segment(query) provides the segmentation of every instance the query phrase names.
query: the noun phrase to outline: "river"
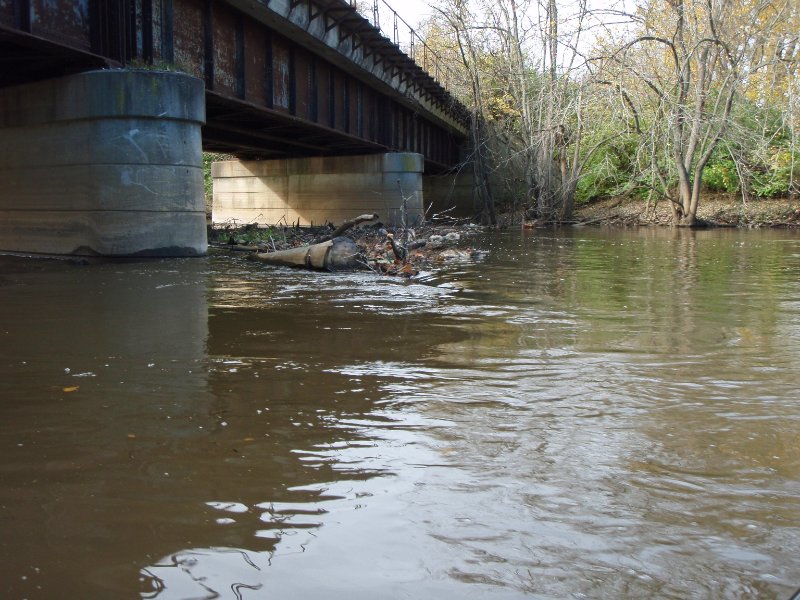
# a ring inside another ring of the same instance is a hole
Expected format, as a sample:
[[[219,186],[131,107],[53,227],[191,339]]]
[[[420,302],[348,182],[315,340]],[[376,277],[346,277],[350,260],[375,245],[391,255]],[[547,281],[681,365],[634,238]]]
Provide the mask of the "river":
[[[368,274],[319,274],[267,267],[222,253],[202,259],[89,264],[0,257],[0,596],[5,600],[131,598],[167,600],[209,599],[590,598],[787,599],[800,585],[800,233],[789,231],[584,230],[484,233],[469,242],[490,252],[480,261],[450,263],[411,282]]]

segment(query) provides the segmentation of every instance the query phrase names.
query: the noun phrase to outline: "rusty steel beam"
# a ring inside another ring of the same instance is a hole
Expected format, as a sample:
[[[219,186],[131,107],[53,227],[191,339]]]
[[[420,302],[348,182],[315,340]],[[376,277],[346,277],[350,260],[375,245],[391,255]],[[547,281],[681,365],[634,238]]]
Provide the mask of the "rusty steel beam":
[[[213,145],[214,130],[233,132],[280,143],[286,148],[297,147],[301,154],[330,154],[331,149],[341,150],[348,149],[350,154],[367,152],[386,151],[386,146],[328,127],[310,123],[279,110],[265,111],[260,107],[240,103],[210,91],[208,97],[206,130]],[[252,125],[255,118],[260,118],[262,125],[256,129]]]
[[[353,12],[348,2],[341,0],[310,0],[324,9],[337,8],[352,15],[353,22],[344,19],[320,25],[320,19],[309,19],[307,11],[289,10],[292,5],[273,3],[268,7],[246,0],[223,0],[273,29],[282,23],[287,35],[348,72],[368,85],[379,88],[385,94],[415,110],[429,112],[426,118],[438,121],[445,127],[453,129],[461,135],[466,136],[466,111],[440,86],[436,89],[425,89],[415,98],[408,97],[415,94],[404,81],[397,77],[397,70],[392,76],[381,68],[382,55],[391,55],[402,58],[402,67],[416,68],[416,64],[365,19]]]
[[[154,56],[153,23],[153,0],[140,0],[141,4],[142,45],[142,58],[145,63],[152,64]]]
[[[246,95],[246,72],[245,65],[246,57],[245,38],[244,21],[242,15],[237,15],[236,19],[234,40],[235,46],[236,82],[235,90],[237,98],[245,99]]]
[[[174,64],[174,11],[173,0],[161,0],[160,22],[161,26],[161,31],[160,48],[161,58],[165,63]]]
[[[214,60],[214,38],[213,15],[213,0],[203,0],[203,54],[203,73],[207,90],[214,90],[215,85]]]

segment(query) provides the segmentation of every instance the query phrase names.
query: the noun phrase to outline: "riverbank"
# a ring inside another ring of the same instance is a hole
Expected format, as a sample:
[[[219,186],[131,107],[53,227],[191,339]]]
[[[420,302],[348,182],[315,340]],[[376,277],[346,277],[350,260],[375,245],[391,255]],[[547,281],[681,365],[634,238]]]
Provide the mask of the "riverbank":
[[[471,247],[470,238],[486,228],[464,221],[435,221],[407,230],[386,228],[380,223],[352,228],[343,233],[358,245],[364,267],[383,274],[410,276],[448,261],[481,259],[486,253],[483,249]],[[741,199],[726,195],[708,195],[702,199],[697,215],[699,220],[712,226],[725,227],[759,228],[800,227],[800,202],[787,199],[756,199],[743,203]],[[242,225],[208,227],[209,246],[220,250],[266,253],[308,246],[334,230],[331,226],[310,228]],[[575,223],[579,225],[618,226],[668,226],[671,222],[670,206],[663,201],[655,205],[625,198],[606,198],[577,207],[575,211]],[[506,215],[501,221],[501,228],[519,227],[519,219]]]
[[[800,201],[786,198],[772,199],[752,199],[745,203],[740,196],[717,194],[710,194],[702,197],[699,204],[697,218],[713,226],[754,228],[773,227],[800,227]],[[645,225],[669,225],[671,221],[671,212],[668,202],[662,201],[654,205],[637,199],[619,198],[605,198],[577,207],[575,211],[575,219],[579,224],[617,225],[622,226]]]

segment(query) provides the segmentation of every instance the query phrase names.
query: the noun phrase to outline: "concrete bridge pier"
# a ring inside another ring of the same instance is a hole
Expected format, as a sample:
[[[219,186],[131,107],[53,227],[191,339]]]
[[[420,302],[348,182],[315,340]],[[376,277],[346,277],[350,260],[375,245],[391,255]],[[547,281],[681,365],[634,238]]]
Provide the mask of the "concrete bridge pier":
[[[420,223],[424,216],[422,186],[423,155],[414,153],[385,153],[380,154],[353,156],[296,158],[258,161],[225,161],[212,164],[214,191],[212,219],[215,224],[231,223],[239,225],[253,223],[261,225],[296,224],[303,226],[323,225],[327,222],[337,224],[364,213],[377,213],[384,224],[394,226],[402,225],[404,209],[406,222],[411,226]]]
[[[138,70],[103,70],[0,89],[0,251],[62,255],[127,257],[144,256],[195,256],[207,253],[202,167],[201,127],[205,118],[204,83],[199,79],[180,73]]]

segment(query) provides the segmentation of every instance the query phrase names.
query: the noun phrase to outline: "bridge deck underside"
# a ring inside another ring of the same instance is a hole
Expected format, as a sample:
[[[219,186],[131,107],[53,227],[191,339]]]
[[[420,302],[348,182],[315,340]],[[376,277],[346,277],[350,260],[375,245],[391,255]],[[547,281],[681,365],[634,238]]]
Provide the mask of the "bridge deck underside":
[[[206,81],[207,123],[202,134],[205,149],[249,157],[274,157],[349,154],[394,151],[424,154],[427,170],[441,170],[458,163],[463,134],[426,111],[417,99],[389,89],[383,81],[318,44],[308,42],[294,23],[275,20],[269,24],[239,10],[226,0],[111,0],[103,3],[90,0],[14,0],[0,4],[0,87],[105,66],[136,66],[179,69]],[[352,22],[354,31],[370,25],[354,12],[347,13],[348,3],[340,0],[292,0],[293,9],[331,21],[330,28]],[[372,55],[381,67],[408,83],[420,74],[399,75],[408,58],[377,39]],[[426,75],[414,84],[413,91],[443,111],[452,99]]]
[[[107,66],[109,62],[103,57],[94,55],[48,39],[25,34],[10,28],[3,27],[0,21],[0,87],[25,83],[43,79],[52,78]]]

